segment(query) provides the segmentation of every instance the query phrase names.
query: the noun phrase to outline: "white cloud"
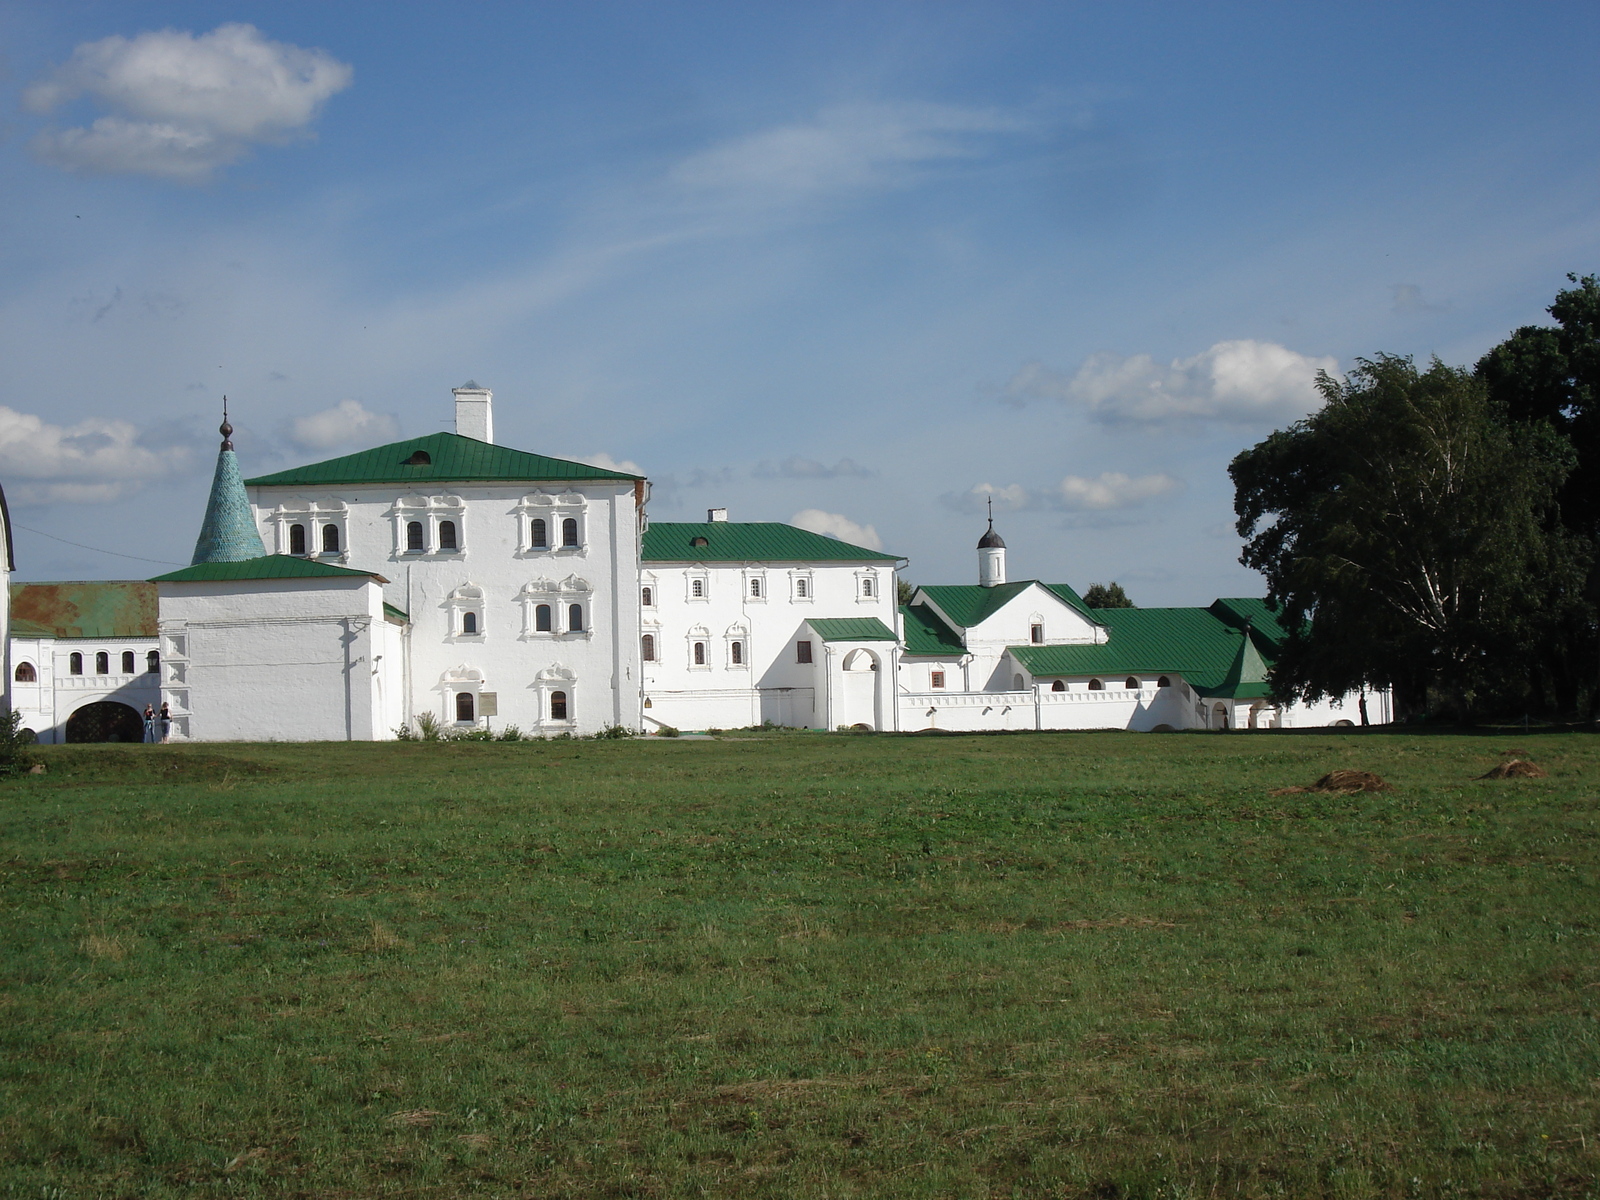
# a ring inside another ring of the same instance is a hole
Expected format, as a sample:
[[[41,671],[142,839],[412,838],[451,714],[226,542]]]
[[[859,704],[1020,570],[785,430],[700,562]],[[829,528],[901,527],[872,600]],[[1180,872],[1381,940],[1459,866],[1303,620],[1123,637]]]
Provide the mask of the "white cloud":
[[[860,465],[847,457],[830,466],[819,461],[797,456],[792,456],[775,464],[769,461],[762,461],[752,472],[757,478],[827,479],[846,477],[874,477],[876,472]]]
[[[630,460],[617,460],[608,453],[601,452],[589,455],[569,455],[570,460],[606,470],[636,475],[645,475],[646,473],[638,464]]]
[[[331,408],[306,416],[294,418],[289,427],[289,439],[302,449],[317,451],[358,444],[375,445],[399,438],[398,420],[393,415],[373,413],[355,400],[345,399]]]
[[[25,503],[87,503],[112,501],[138,488],[143,482],[171,475],[188,461],[189,449],[181,445],[156,450],[140,444],[138,429],[128,422],[91,417],[69,427],[49,424],[37,416],[0,406],[0,472],[14,501]]]
[[[112,111],[86,127],[44,130],[32,143],[36,155],[68,169],[150,175],[185,182],[203,181],[217,168],[239,160],[253,144],[276,144],[304,134],[327,99],[350,84],[353,69],[324,52],[271,41],[251,25],[231,23],[199,36],[175,30],[142,33],[132,38],[116,36],[78,45],[69,61],[26,89],[23,102],[34,112],[46,113],[87,93]]]
[[[947,507],[962,513],[984,514],[991,499],[996,513],[1027,511],[1103,511],[1136,507],[1151,499],[1184,488],[1183,481],[1163,472],[1133,478],[1120,472],[1107,471],[1093,477],[1067,475],[1054,485],[1036,488],[1015,484],[998,486],[982,482],[965,492],[948,494],[942,498]]]
[[[1305,356],[1277,344],[1243,339],[1217,343],[1202,353],[1164,365],[1147,355],[1123,356],[1107,352],[1091,356],[1071,378],[1035,362],[1025,365],[1006,385],[1005,398],[1018,405],[1034,399],[1054,399],[1086,407],[1096,419],[1107,424],[1158,426],[1186,422],[1272,423],[1298,419],[1322,405],[1314,384],[1317,371],[1336,372],[1336,358]]]
[[[821,111],[815,118],[730,140],[685,158],[671,171],[670,180],[684,191],[735,196],[758,203],[771,203],[897,185],[930,164],[981,157],[983,138],[998,134],[1020,132],[1032,127],[1029,121],[998,109],[924,103],[840,105]]]
[[[840,514],[836,514],[817,509],[807,509],[793,515],[789,523],[815,533],[836,538],[844,542],[876,551],[883,550],[883,542],[872,525],[862,525]]]

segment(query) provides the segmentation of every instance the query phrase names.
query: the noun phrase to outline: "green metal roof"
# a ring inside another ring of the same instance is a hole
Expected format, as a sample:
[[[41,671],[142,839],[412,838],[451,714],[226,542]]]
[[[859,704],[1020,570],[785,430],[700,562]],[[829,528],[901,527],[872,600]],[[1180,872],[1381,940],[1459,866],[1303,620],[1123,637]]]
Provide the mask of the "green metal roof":
[[[1247,597],[1243,598],[1224,598],[1215,600],[1209,609],[1220,619],[1237,628],[1249,626],[1275,646],[1280,645],[1287,639],[1287,630],[1280,624],[1278,611],[1268,605],[1264,599]]]
[[[386,617],[392,619],[397,623],[404,624],[409,622],[409,618],[407,613],[395,606],[385,602],[383,605],[383,611]]]
[[[1101,610],[1090,609],[1068,585],[1053,585],[1034,580],[1024,580],[988,587],[977,585],[932,585],[919,588],[948,618],[964,629],[972,628],[991,616],[1012,599],[1036,584],[1077,611],[1093,624],[1103,624],[1100,617]]]
[[[1265,673],[1270,664],[1257,642],[1204,607],[1161,609],[1107,609],[1098,611],[1108,631],[1108,642],[1094,645],[1011,646],[1011,654],[1035,676],[1094,676],[1107,677],[1157,673],[1180,673],[1198,692],[1208,695],[1237,695],[1241,698],[1265,694]]]
[[[154,578],[151,583],[205,582],[340,577],[372,578],[384,583],[388,581],[374,572],[354,570],[322,562],[285,555],[268,555],[244,561],[200,563]]]
[[[641,556],[644,562],[802,562],[815,561],[896,562],[898,557],[861,547],[783,523],[771,522],[730,522],[652,523],[644,535]],[[704,539],[705,545],[693,545],[696,538]]]
[[[844,641],[898,641],[896,634],[877,618],[808,618],[807,623],[825,642]]]
[[[948,627],[927,604],[900,606],[904,624],[904,654],[947,657],[966,653],[964,644],[958,635]]]
[[[454,434],[442,432],[373,448],[359,453],[247,480],[246,486],[324,486],[379,483],[421,487],[448,482],[575,482],[599,480],[632,481],[643,477],[511,449]],[[432,461],[422,465],[406,465],[419,451]]]
[[[12,635],[66,638],[151,637],[157,635],[157,592],[153,584],[142,581],[78,581],[19,583],[9,585]]]

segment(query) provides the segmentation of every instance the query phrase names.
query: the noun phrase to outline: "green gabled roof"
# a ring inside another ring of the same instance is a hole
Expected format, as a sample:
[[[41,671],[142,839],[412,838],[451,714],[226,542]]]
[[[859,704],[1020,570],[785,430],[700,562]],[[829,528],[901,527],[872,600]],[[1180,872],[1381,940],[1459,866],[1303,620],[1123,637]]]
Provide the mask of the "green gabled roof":
[[[842,641],[898,641],[896,634],[878,618],[808,618],[807,623],[825,642]]]
[[[644,562],[776,562],[841,561],[896,562],[897,556],[881,553],[779,522],[653,522],[644,534],[641,555]],[[705,539],[705,545],[694,546],[695,538]]]
[[[151,583],[205,582],[338,577],[361,577],[387,582],[385,578],[373,572],[355,570],[317,561],[285,555],[268,555],[243,561],[199,563],[152,579]]]
[[[1263,680],[1268,663],[1257,645],[1242,632],[1205,608],[1173,608],[1165,609],[1115,609],[1097,610],[1108,632],[1108,642],[1092,645],[1015,646],[1009,652],[1035,676],[1093,676],[1108,677],[1155,673],[1179,673],[1201,694],[1225,695],[1231,674],[1234,687],[1265,687],[1259,680],[1249,681],[1244,676],[1259,674]],[[1260,670],[1250,663],[1245,649],[1247,642]]]
[[[965,646],[960,637],[943,622],[930,606],[923,604],[900,607],[904,625],[904,654],[947,657],[966,653]]]
[[[400,624],[405,624],[409,622],[408,614],[394,605],[385,602],[383,605],[383,611],[386,617]]]
[[[931,599],[941,612],[963,629],[970,629],[989,617],[1018,595],[1037,584],[1047,592],[1076,610],[1093,624],[1101,624],[1099,610],[1090,609],[1068,585],[1050,585],[1034,580],[1025,580],[988,587],[977,585],[929,585],[919,588],[919,592]]]
[[[451,433],[442,432],[373,448],[359,453],[246,480],[246,486],[326,486],[360,484],[392,484],[421,487],[450,482],[576,482],[598,480],[634,481],[643,477],[516,450]],[[405,463],[420,450],[431,459],[430,464],[411,466]]]
[[[69,581],[10,584],[11,634],[18,636],[70,638],[153,637],[157,634],[157,588],[145,581]]]
[[[1270,694],[1267,679],[1268,666],[1257,645],[1257,638],[1247,629],[1239,639],[1239,647],[1228,672],[1215,688],[1200,689],[1203,695],[1246,699],[1264,698]]]
[[[1243,598],[1222,598],[1214,601],[1210,609],[1218,618],[1237,628],[1251,627],[1275,646],[1280,645],[1287,639],[1287,631],[1280,622],[1279,611],[1268,605],[1264,599],[1247,597]]]

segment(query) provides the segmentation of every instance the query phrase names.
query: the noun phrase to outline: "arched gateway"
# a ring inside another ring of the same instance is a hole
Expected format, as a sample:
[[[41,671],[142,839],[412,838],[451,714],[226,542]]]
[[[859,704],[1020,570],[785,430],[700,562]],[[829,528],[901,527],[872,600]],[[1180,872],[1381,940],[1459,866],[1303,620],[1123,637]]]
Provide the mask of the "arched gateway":
[[[72,743],[123,742],[142,743],[144,734],[143,723],[138,711],[128,705],[113,701],[101,701],[88,704],[72,713],[66,724],[66,741]]]

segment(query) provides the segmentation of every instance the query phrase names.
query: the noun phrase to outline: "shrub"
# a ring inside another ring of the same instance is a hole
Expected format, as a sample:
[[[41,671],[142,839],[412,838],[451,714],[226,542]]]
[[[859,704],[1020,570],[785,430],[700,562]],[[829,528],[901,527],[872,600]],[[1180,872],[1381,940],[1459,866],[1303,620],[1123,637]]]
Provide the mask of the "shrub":
[[[518,742],[526,740],[519,727],[513,724],[507,724],[495,739],[502,742]]]
[[[7,709],[0,717],[0,777],[27,773],[34,764],[34,760],[27,750],[27,746],[37,739],[31,732],[21,727],[22,715],[14,709]]]
[[[658,735],[662,737],[676,738],[680,736],[680,731],[675,727],[668,725],[661,725],[658,730]]]
[[[430,712],[424,712],[417,715],[416,722],[418,727],[420,740],[427,741],[440,741],[440,723],[436,715]]]
[[[605,740],[629,738],[634,736],[634,731],[623,725],[617,724],[603,728],[591,736],[596,740]]]

